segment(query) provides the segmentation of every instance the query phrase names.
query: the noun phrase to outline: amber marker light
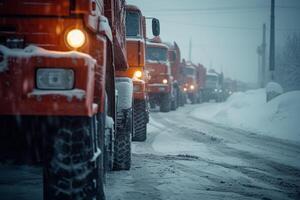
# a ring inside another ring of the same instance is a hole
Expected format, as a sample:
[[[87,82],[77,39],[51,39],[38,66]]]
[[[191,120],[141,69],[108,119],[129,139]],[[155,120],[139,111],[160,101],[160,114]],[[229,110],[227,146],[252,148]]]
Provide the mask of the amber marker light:
[[[83,31],[79,29],[73,29],[67,33],[67,35],[66,39],[69,46],[76,49],[81,47],[85,44],[86,40],[86,37]]]
[[[142,78],[142,72],[138,70],[139,71],[135,71],[134,74],[134,78],[138,78],[138,79]]]

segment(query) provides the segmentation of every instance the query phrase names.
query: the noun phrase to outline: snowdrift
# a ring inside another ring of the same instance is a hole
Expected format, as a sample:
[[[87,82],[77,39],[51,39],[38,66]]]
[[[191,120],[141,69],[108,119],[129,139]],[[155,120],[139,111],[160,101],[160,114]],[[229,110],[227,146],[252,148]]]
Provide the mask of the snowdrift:
[[[300,112],[300,91],[289,92],[281,95],[266,103],[266,93],[264,89],[260,89],[256,90],[252,90],[242,93],[243,92],[234,93],[226,102],[218,104],[204,104],[199,108],[192,112],[192,116],[202,119],[222,124],[231,127],[238,128],[265,135],[300,142],[300,136],[299,120]]]

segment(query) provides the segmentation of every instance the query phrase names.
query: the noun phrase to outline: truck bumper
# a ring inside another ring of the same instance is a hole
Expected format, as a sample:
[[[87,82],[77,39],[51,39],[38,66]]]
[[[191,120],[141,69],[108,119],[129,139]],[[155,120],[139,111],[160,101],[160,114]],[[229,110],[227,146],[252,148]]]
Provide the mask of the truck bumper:
[[[5,60],[6,68],[5,70],[0,71],[0,115],[19,115],[42,116],[92,116],[98,111],[98,105],[93,103],[94,97],[94,78],[96,61],[89,56],[85,54],[73,52],[72,53],[64,52],[58,52],[54,53],[44,50],[43,54],[38,53],[22,57],[14,55],[8,55]],[[41,68],[54,69],[62,68],[65,69],[72,69],[74,72],[74,88],[71,90],[40,90],[36,88],[36,71]]]

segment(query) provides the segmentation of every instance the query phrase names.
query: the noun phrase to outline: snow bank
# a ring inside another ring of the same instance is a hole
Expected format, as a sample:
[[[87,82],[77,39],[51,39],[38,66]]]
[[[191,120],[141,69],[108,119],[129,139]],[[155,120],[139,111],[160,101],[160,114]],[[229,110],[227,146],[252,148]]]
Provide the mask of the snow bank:
[[[194,117],[226,125],[227,126],[238,128],[278,138],[296,141],[300,142],[300,130],[298,126],[299,122],[300,104],[300,91],[289,92],[281,95],[266,103],[266,94],[264,89],[260,89],[258,90],[253,90],[242,93],[234,93],[226,102],[218,104],[213,103],[211,104],[205,104],[191,113]]]
[[[83,53],[75,51],[59,52],[61,51],[51,51],[32,45],[30,45],[23,49],[12,49],[5,47],[7,46],[0,45],[0,51],[3,55],[3,60],[0,64],[0,72],[2,72],[8,70],[7,59],[9,57],[32,58],[30,57],[37,56],[47,57],[56,58],[63,58],[80,59],[84,59],[85,61],[85,65],[95,66],[96,60],[91,57],[90,55]]]
[[[275,82],[269,82],[266,87],[266,91],[267,93],[274,92],[280,94],[284,93],[283,92],[283,89],[280,84],[279,84]]]

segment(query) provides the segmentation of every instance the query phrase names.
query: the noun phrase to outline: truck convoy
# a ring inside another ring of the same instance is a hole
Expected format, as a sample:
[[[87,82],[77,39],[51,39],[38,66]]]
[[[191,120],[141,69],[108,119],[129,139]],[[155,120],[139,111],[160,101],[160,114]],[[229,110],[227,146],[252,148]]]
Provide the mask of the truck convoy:
[[[141,34],[142,39],[137,42],[127,40],[128,49],[138,46],[138,52],[133,53],[139,59],[133,60],[126,51],[125,6],[125,0],[37,0],[31,1],[16,0],[0,2],[0,144],[0,159],[13,159],[31,164],[42,163],[44,168],[44,199],[52,200],[77,199],[105,199],[103,187],[106,170],[117,169],[129,169],[131,161],[131,136],[133,132],[133,95],[133,88],[132,75],[129,66],[144,68],[144,56],[139,53],[145,51],[143,45],[145,36]],[[139,31],[144,31],[144,18],[140,15],[138,19],[140,23]],[[153,27],[159,33],[158,21],[154,20]]]
[[[195,103],[213,98],[221,100],[223,75],[215,72],[206,73],[206,69],[201,65],[196,65],[190,62],[181,61],[180,50],[176,43],[170,44],[163,43],[159,37],[159,20],[152,18],[152,30],[154,38],[146,41],[146,20],[138,7],[126,4],[124,0],[17,0],[13,1],[1,1],[0,6],[0,160],[15,160],[19,163],[43,164],[44,200],[94,199],[101,200],[105,199],[104,189],[105,175],[108,170],[128,170],[131,166],[131,141],[145,141],[149,118],[148,103],[152,108],[159,104],[161,112],[168,112],[184,105],[186,95]]]
[[[158,104],[161,112],[169,112],[171,109],[174,110],[176,109],[176,101],[174,89],[173,78],[171,74],[170,64],[168,58],[168,49],[169,49],[167,45],[163,43],[159,37],[155,37],[152,39],[147,41],[146,48],[146,68],[148,72],[149,70],[150,75],[150,79],[148,83],[148,90],[150,105],[153,109]]]

